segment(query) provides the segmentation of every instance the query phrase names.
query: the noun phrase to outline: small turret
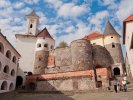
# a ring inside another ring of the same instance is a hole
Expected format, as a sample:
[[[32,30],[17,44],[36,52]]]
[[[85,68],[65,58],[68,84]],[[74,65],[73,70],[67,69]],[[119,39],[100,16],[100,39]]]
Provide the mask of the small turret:
[[[54,47],[55,42],[51,35],[49,33],[45,27],[41,32],[36,35],[37,39],[36,44],[35,55],[34,70],[34,74],[44,74],[45,72],[45,68],[46,68],[48,64],[49,50],[53,49]]]
[[[34,9],[30,14],[26,15],[27,23],[27,30],[26,34],[31,35],[36,35],[38,32],[38,28],[39,16],[35,13]]]

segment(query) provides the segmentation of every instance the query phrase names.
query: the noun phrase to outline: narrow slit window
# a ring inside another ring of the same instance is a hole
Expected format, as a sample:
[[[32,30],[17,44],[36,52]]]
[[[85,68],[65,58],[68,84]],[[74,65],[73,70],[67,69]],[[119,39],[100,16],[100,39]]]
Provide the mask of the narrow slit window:
[[[112,48],[115,48],[115,43],[112,43]]]
[[[31,24],[30,27],[31,28],[34,26]]]

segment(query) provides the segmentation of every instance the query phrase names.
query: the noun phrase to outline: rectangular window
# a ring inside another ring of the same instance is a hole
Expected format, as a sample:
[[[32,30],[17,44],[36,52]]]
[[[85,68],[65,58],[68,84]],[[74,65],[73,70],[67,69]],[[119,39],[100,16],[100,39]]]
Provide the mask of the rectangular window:
[[[133,49],[133,32],[132,34],[131,41],[130,45],[131,43],[130,48],[131,49]]]
[[[115,48],[115,44],[113,42],[112,44],[112,48]]]

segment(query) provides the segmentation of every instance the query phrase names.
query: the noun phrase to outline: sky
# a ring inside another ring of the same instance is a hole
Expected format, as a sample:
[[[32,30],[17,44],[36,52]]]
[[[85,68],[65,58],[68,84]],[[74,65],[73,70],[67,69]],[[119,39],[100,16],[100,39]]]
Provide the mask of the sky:
[[[122,26],[123,20],[127,18],[129,15],[133,13],[133,0],[0,0],[0,27],[1,31],[14,46],[15,44],[15,34],[24,34],[26,30],[26,19],[25,15],[29,14],[34,9],[39,16],[40,17],[39,22],[39,30],[41,30],[46,27],[50,33],[56,41],[56,46],[62,41],[66,41],[69,45],[71,41],[78,39],[80,39],[94,31],[98,31],[102,33],[103,33],[105,26],[106,22],[109,20],[119,34],[122,36]]]

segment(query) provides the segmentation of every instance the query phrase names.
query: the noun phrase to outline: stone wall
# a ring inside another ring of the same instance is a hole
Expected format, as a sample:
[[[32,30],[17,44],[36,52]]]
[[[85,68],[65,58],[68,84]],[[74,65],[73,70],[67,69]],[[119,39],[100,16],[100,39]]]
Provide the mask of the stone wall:
[[[91,90],[95,88],[95,84],[94,80],[93,80],[88,77],[77,77],[75,78],[60,79],[53,80],[39,81],[37,82],[37,86],[36,91],[65,91],[80,90]]]
[[[106,68],[111,66],[113,62],[111,57],[109,53],[106,48],[103,47],[98,45],[91,45],[89,41],[85,40],[81,39],[83,40],[77,40],[73,41],[70,45],[70,47],[62,48],[55,49],[48,52],[42,51],[38,51],[36,52],[36,56],[35,65],[37,66],[41,66],[40,71],[40,73],[39,72],[39,68],[37,68],[35,69],[37,73],[36,74],[52,73],[61,73],[75,71],[81,71],[93,69],[94,66],[103,67],[103,68],[106,67]],[[38,60],[42,55],[43,59],[44,60],[38,61]],[[45,60],[44,58],[45,56]]]
[[[107,67],[105,68],[111,67],[111,64],[113,64],[113,60],[110,54],[107,50],[107,49],[104,48],[104,47],[97,45],[93,45],[92,49],[93,53],[93,60],[96,67]]]
[[[93,60],[92,57],[92,47],[89,41],[83,40],[75,40],[77,41],[73,41],[71,44],[71,48],[72,62],[73,67],[74,65],[73,69],[74,71],[79,70],[85,70],[92,69],[93,66],[92,61]]]
[[[47,51],[36,51],[35,58],[36,56],[35,61],[35,63],[34,67],[35,65],[34,70],[34,74],[41,74],[45,73],[45,68],[47,67],[48,61],[49,52]]]
[[[111,56],[113,59],[114,63],[122,63],[123,65],[124,61],[122,52],[121,45],[119,43],[115,43],[115,48],[112,48],[112,44],[105,45],[105,47],[109,52]]]

